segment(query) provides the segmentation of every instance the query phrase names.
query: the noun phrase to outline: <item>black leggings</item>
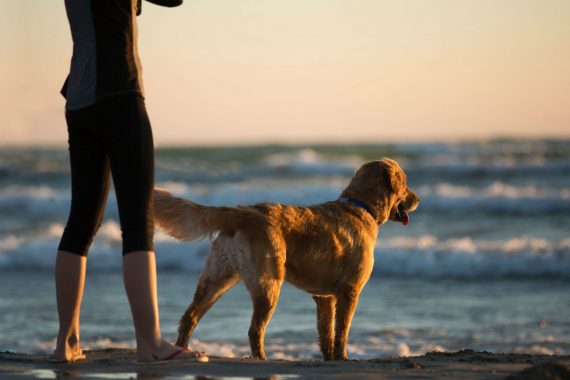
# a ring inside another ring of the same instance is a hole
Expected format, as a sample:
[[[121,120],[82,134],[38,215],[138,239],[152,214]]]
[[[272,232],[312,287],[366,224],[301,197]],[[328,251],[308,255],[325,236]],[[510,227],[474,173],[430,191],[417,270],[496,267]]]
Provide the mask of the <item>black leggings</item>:
[[[69,140],[72,197],[69,217],[58,249],[85,257],[102,220],[108,193],[111,172],[117,198],[123,245],[123,255],[135,251],[153,251],[154,218],[152,200],[154,181],[154,153],[152,133],[143,98],[138,96],[126,96],[102,101],[84,109],[66,112]]]

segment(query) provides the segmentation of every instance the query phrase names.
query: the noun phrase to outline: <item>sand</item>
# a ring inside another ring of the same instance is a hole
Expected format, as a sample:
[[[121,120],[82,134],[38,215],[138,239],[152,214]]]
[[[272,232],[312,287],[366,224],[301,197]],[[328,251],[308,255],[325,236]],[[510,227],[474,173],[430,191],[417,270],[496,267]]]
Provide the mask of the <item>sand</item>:
[[[498,354],[466,350],[450,353],[433,352],[422,356],[401,358],[386,358],[337,362],[307,361],[286,361],[272,360],[264,362],[246,359],[211,357],[209,363],[202,363],[175,361],[151,364],[136,364],[134,350],[124,349],[107,349],[103,350],[87,351],[87,360],[72,364],[52,364],[47,355],[35,355],[5,352],[0,354],[0,379],[46,379],[69,378],[108,379],[169,379],[200,380],[229,378],[254,379],[379,379],[506,379],[570,379],[570,356],[559,356],[512,354]]]

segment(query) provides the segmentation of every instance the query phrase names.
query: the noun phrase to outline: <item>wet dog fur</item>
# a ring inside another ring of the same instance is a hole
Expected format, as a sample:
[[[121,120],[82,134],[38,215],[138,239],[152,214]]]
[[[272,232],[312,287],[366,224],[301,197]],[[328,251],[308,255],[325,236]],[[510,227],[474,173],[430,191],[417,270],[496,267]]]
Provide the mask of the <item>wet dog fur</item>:
[[[195,327],[201,318],[223,294],[241,280],[249,291],[253,304],[253,314],[248,334],[253,358],[266,359],[264,347],[264,333],[276,306],[283,280],[313,295],[317,308],[317,322],[319,341],[324,360],[347,360],[346,348],[351,322],[361,291],[371,275],[374,258],[373,253],[379,226],[389,220],[408,224],[408,212],[415,211],[420,199],[406,184],[406,175],[395,160],[385,159],[368,162],[359,168],[338,200],[308,207],[267,203],[248,206],[226,207],[210,207],[172,196],[167,190],[155,189],[155,221],[165,232],[179,240],[196,240],[208,237],[214,240],[192,302],[180,320],[177,345],[186,347]]]

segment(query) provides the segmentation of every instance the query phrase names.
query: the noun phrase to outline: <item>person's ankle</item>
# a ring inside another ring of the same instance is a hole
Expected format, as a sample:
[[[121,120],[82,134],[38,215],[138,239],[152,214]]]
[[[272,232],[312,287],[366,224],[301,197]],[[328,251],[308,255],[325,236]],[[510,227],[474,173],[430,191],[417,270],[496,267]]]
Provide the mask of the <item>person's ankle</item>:
[[[64,332],[60,332],[58,335],[57,342],[57,347],[67,347],[71,348],[79,346],[80,341],[79,334],[75,333]]]
[[[153,359],[156,360],[156,357],[169,350],[170,343],[166,341],[160,337],[156,338],[155,337],[144,340],[137,340],[137,357],[141,360],[149,360]]]
[[[58,338],[57,342],[56,347],[53,353],[53,358],[65,361],[73,362],[79,360],[85,359],[85,354],[84,356],[83,350],[80,344],[79,336],[75,334],[70,335],[72,336]]]

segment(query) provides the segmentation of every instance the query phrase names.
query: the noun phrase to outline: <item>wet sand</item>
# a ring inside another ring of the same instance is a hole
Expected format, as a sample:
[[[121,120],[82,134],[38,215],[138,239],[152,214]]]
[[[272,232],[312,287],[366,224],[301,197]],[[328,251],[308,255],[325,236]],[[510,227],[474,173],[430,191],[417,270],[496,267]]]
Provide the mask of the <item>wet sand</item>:
[[[181,360],[150,364],[136,364],[134,350],[124,349],[107,349],[103,350],[87,351],[87,360],[72,364],[52,364],[47,355],[34,355],[5,352],[0,354],[0,379],[47,379],[70,378],[109,379],[169,379],[200,380],[232,378],[249,379],[385,379],[434,379],[438,378],[461,379],[505,379],[511,375],[511,379],[557,378],[564,379],[570,374],[570,356],[558,356],[515,354],[498,354],[466,350],[450,353],[433,352],[422,356],[401,358],[387,358],[338,362],[306,361],[286,361],[272,360],[264,362],[246,359],[211,357],[209,363],[186,362]],[[555,377],[547,377],[549,373]]]

